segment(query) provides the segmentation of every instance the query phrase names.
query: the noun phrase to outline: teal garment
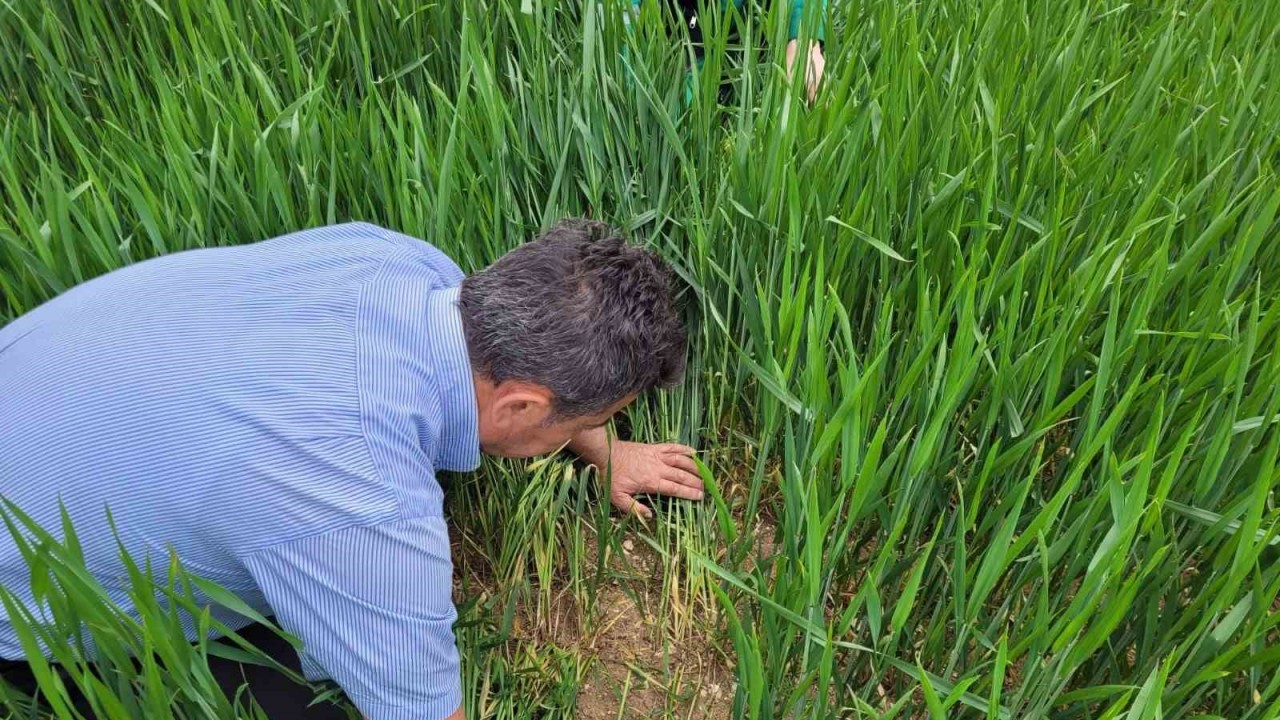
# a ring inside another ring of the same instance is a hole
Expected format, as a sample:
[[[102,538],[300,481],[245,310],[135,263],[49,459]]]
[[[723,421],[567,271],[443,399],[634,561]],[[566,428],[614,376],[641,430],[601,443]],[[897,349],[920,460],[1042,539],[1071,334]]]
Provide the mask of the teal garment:
[[[790,4],[788,38],[793,41],[799,36],[801,24],[804,18],[805,6],[805,0],[789,0]],[[812,34],[812,38],[816,41],[825,43],[825,18],[829,0],[822,0],[822,11],[817,14],[817,25]],[[695,69],[690,69],[685,76],[684,106],[692,104],[694,88],[693,73]],[[694,60],[699,71],[703,65],[703,57],[699,53]],[[745,0],[732,0],[736,9],[742,11]],[[642,0],[632,0],[632,8],[638,12]],[[725,7],[728,0],[721,0],[721,8]],[[694,5],[691,0],[681,5]],[[630,18],[626,18],[628,26],[630,26]],[[626,47],[623,51],[625,56]]]
[[[799,36],[801,22],[804,16],[805,6],[805,0],[790,0],[788,39],[793,40]],[[813,34],[813,39],[825,43],[825,12],[827,8],[827,0],[822,0],[822,11],[818,15],[818,25]],[[735,7],[741,12],[745,0],[733,0]],[[724,7],[724,0],[721,0],[721,6]]]
[[[789,0],[790,4],[788,39],[794,40],[799,36],[800,26],[805,12],[805,0]],[[813,38],[820,42],[825,42],[825,16],[828,5],[828,0],[822,0],[822,11],[818,16],[818,25],[813,34]],[[735,7],[740,11],[742,10],[745,0],[732,0]],[[642,0],[632,0],[632,5],[638,8]],[[721,8],[725,6],[727,0],[721,0]]]

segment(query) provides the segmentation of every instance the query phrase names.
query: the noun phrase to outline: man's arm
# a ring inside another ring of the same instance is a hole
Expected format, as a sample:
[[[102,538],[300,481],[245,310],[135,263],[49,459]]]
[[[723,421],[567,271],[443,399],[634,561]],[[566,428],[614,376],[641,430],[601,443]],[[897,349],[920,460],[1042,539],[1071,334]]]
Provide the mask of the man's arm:
[[[272,546],[244,556],[243,561],[264,594],[280,626],[303,641],[302,664],[308,679],[330,678],[339,684],[367,720],[453,720],[463,717],[459,657],[452,628],[457,613],[452,603],[452,565],[446,525],[442,517],[421,517],[364,526],[347,527]]]
[[[464,709],[460,706],[457,710],[446,718],[443,720],[465,720]],[[362,716],[365,720],[369,720],[369,718]]]
[[[693,459],[694,449],[678,444],[644,444],[611,439],[605,427],[583,431],[569,443],[569,449],[586,461],[596,466],[606,480],[611,503],[621,511],[647,518],[652,516],[652,510],[634,498],[639,494],[658,494],[699,501],[703,496],[703,482]]]
[[[454,713],[450,715],[443,720],[465,720],[465,717],[463,707],[460,706]],[[370,720],[366,717],[362,716],[366,720]]]

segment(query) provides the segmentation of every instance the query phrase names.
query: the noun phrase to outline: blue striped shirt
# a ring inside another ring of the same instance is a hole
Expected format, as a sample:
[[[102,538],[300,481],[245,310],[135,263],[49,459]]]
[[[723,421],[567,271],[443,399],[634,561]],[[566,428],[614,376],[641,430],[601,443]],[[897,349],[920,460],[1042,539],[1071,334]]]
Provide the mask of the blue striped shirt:
[[[80,285],[0,329],[0,492],[52,532],[58,525],[58,501],[65,503],[84,548],[89,569],[121,606],[129,610],[128,583],[105,512],[109,506],[125,549],[140,562],[149,556],[162,567],[171,547],[188,570],[225,586],[303,640],[303,671],[310,679],[333,678],[370,719],[443,718],[461,706],[450,549],[436,470],[474,470],[480,461],[474,388],[456,298],[463,273],[432,245],[370,224],[353,223],[305,231],[248,245],[180,252],[128,266]],[[9,534],[0,530],[0,582],[34,607],[26,569]],[[0,657],[23,657],[12,626],[0,606]]]

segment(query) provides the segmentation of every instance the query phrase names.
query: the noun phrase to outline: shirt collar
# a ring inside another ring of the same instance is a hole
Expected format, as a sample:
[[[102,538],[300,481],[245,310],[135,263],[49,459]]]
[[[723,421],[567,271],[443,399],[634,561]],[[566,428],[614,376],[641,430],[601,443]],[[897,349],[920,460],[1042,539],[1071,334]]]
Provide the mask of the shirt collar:
[[[436,469],[463,472],[476,470],[480,464],[480,453],[477,408],[473,376],[458,303],[460,287],[454,286],[433,291],[427,299],[428,324],[440,334],[429,346],[441,396],[442,423],[435,459]]]

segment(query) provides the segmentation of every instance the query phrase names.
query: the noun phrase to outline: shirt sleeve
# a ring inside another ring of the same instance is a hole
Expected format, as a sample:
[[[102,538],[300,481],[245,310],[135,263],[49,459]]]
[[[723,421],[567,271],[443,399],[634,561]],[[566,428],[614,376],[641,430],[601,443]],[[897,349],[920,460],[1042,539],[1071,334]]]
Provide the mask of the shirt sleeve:
[[[371,526],[347,528],[266,548],[247,557],[244,563],[262,589],[279,625],[303,640],[302,666],[309,679],[330,678],[339,684],[368,720],[442,720],[462,706],[459,659],[452,627],[457,615],[451,598],[452,568],[446,523],[442,517],[423,517]]]

